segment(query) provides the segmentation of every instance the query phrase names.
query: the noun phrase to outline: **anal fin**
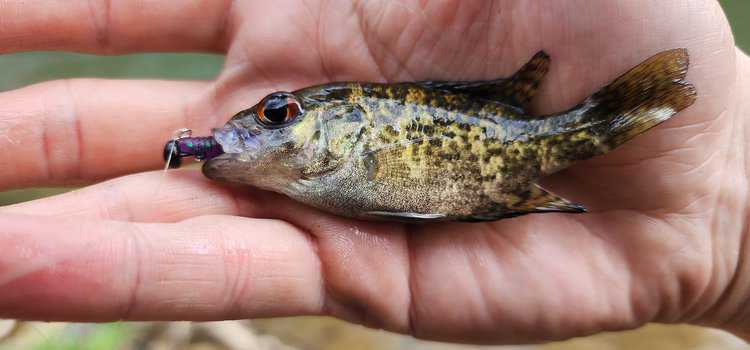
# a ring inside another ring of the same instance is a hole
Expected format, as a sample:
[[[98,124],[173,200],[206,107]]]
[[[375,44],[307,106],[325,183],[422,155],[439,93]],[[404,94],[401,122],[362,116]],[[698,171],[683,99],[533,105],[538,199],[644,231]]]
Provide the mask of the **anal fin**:
[[[537,184],[533,184],[525,194],[528,196],[521,202],[516,205],[517,208],[525,211],[534,212],[559,212],[580,213],[587,212],[584,206],[572,202],[546,190]]]
[[[516,193],[507,193],[499,191],[495,193],[490,194],[491,199],[497,203],[497,207],[492,210],[463,218],[463,221],[488,221],[514,217],[534,213],[548,213],[552,212],[573,213],[583,213],[587,212],[586,208],[580,205],[558,196],[548,191],[536,184],[532,184],[527,190]]]

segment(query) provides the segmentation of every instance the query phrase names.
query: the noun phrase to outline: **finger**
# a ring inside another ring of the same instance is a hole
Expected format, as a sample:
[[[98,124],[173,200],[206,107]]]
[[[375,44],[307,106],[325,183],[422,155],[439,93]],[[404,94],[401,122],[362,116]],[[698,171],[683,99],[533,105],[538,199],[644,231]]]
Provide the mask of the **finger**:
[[[166,2],[157,0],[139,1],[71,0],[35,1],[12,0],[2,2],[3,20],[0,24],[0,52],[43,50],[65,50],[112,54],[139,51],[218,51],[224,48],[232,1]]]
[[[163,164],[162,151],[164,143],[177,128],[189,127],[205,133],[214,121],[205,110],[196,110],[194,106],[208,105],[201,102],[208,83],[199,82],[131,81],[79,79],[48,82],[0,94],[0,162],[4,171],[0,173],[0,188],[40,185],[58,185],[84,182],[145,169],[153,169]]]
[[[80,321],[139,320],[210,320],[320,313],[322,308],[322,285],[319,260],[316,256],[311,242],[302,231],[280,221],[218,216],[206,217],[177,224],[139,224],[108,221],[88,221],[3,215],[0,219],[0,246],[6,248],[0,259],[0,317],[9,318]]]
[[[112,220],[142,222],[177,222],[198,216],[211,215],[239,215],[253,217],[271,217],[260,204],[285,199],[280,196],[247,188],[233,189],[221,185],[206,178],[196,169],[181,169],[166,172],[158,171],[135,174],[117,178],[73,191],[54,196],[0,208],[0,212],[10,214],[40,215],[67,218]]]
[[[390,223],[359,222],[324,213],[273,193],[245,188],[226,188],[206,179],[197,171],[183,170],[170,173],[164,177],[156,172],[131,175],[65,194],[0,209],[1,213],[48,215],[58,218],[85,220],[104,218],[120,220],[173,222],[200,215],[223,214],[279,219],[292,223],[310,234],[316,242],[316,247],[327,275],[326,288],[325,312],[353,321],[404,332],[408,327],[409,284],[407,280],[409,263],[404,227]],[[255,235],[254,230],[247,230],[246,234]]]
[[[331,215],[294,201],[282,195],[245,186],[230,186],[212,181],[204,176],[196,169],[182,169],[165,172],[157,171],[128,175],[58,195],[21,203],[0,208],[0,214],[33,215],[71,219],[108,220],[159,223],[174,223],[200,216],[215,215],[227,215],[286,220],[304,228],[310,228],[311,233],[322,236],[331,233],[320,227],[330,227],[335,224],[340,225],[348,220]]]
[[[245,186],[231,186],[213,181],[204,176],[196,169],[181,169],[166,172],[156,171],[128,175],[58,195],[21,203],[0,208],[0,214],[36,215],[71,219],[108,220],[161,223],[173,223],[200,216],[213,215],[230,215],[283,220],[295,223],[302,227],[311,227],[322,220],[337,221],[344,220],[294,201],[282,195]],[[318,228],[313,233],[327,234]]]

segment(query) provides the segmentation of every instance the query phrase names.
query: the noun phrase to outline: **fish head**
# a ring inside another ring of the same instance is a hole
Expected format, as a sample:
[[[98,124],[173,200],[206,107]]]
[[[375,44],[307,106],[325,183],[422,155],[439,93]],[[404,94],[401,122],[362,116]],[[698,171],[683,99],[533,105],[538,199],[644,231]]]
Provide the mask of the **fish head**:
[[[213,137],[222,147],[224,153],[207,161],[203,167],[203,173],[208,177],[215,180],[249,185],[279,192],[288,193],[292,183],[298,182],[313,168],[325,162],[330,155],[327,140],[321,136],[326,128],[325,117],[336,111],[340,101],[321,98],[319,92],[311,95],[308,89],[292,93],[286,92],[276,92],[267,96],[254,106],[236,114],[221,128],[213,129]]]

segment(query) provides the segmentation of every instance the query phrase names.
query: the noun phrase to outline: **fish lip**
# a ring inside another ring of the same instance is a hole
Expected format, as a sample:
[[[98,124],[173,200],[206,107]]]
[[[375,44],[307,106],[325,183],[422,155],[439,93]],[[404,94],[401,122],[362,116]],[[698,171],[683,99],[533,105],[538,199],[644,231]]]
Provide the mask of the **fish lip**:
[[[223,154],[213,157],[207,160],[206,163],[208,163],[216,161],[221,161],[232,160],[239,157],[240,153],[223,153]]]
[[[212,134],[215,141],[222,146],[223,154],[235,154],[246,153],[249,151],[257,150],[260,146],[260,142],[257,135],[249,131],[245,128],[232,121],[230,121],[220,128],[216,128],[212,130]]]
[[[249,162],[256,160],[255,154],[248,152],[240,152],[234,153],[228,152],[224,152],[224,153],[206,160],[203,165],[203,169],[206,169],[214,167],[222,163]]]
[[[204,162],[201,168],[204,175],[211,179],[218,180],[226,180],[227,174],[223,173],[225,169],[240,161],[239,158],[243,155],[239,153],[225,153],[209,159]]]

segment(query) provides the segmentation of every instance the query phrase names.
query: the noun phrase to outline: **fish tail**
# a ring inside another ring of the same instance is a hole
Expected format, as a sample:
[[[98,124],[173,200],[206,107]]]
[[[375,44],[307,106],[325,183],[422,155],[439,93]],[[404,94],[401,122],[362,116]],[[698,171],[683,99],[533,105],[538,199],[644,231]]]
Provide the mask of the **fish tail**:
[[[555,136],[549,140],[555,143],[553,151],[545,151],[542,158],[542,171],[546,174],[550,174],[566,167],[575,161],[585,159],[605,153],[663,122],[693,104],[697,96],[695,88],[684,80],[689,66],[689,57],[686,49],[675,49],[659,53],[628,71],[569,111],[547,119],[555,126]]]
[[[693,104],[697,96],[695,88],[684,80],[689,66],[689,56],[686,49],[675,49],[662,52],[650,58],[624,74],[586,100],[583,104],[582,118],[594,121],[604,121],[604,139],[612,149],[667,120],[677,113]]]

